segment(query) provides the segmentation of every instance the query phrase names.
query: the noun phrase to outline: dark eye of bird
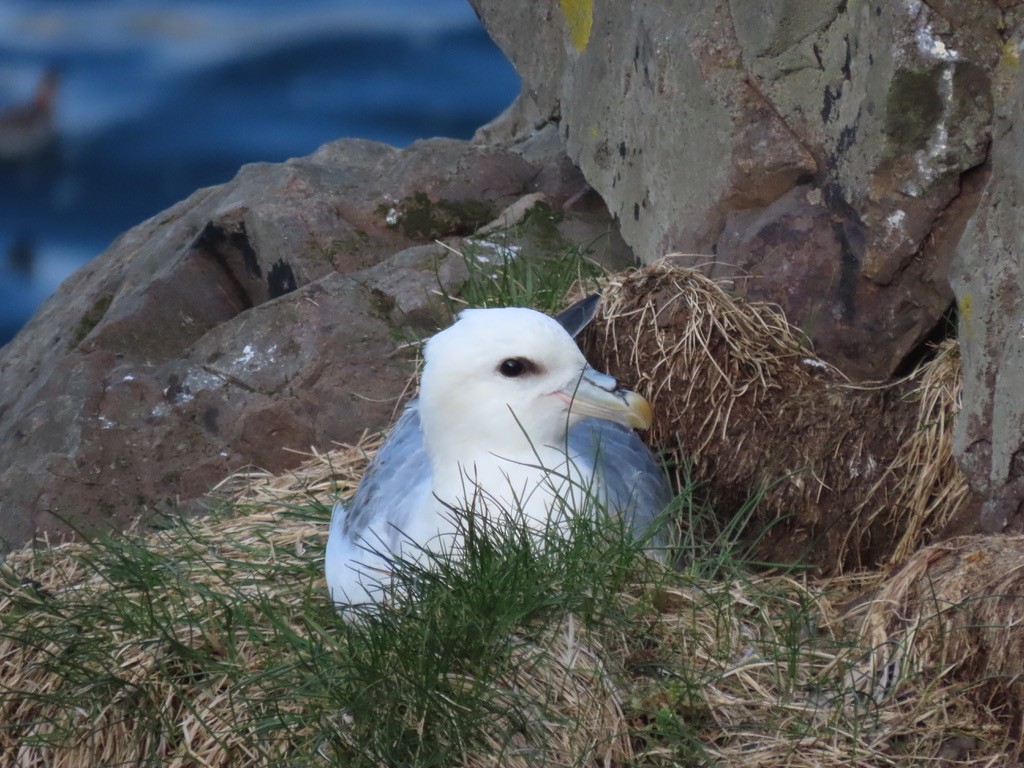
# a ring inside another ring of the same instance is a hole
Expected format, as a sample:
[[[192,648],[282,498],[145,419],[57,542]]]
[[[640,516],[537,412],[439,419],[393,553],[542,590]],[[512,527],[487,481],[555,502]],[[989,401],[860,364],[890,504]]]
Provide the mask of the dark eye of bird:
[[[498,369],[501,374],[506,377],[512,378],[520,376],[528,370],[528,362],[518,358],[510,358],[501,362]]]

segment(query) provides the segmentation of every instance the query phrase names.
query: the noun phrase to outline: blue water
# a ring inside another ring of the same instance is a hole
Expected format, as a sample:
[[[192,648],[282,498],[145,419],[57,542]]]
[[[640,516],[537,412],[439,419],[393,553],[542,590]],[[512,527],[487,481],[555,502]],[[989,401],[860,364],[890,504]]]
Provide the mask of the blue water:
[[[58,146],[48,155],[0,167],[0,344],[5,343],[68,274],[105,249],[120,232],[168,207],[196,189],[229,180],[244,162],[281,160],[308,154],[325,142],[344,137],[369,138],[400,146],[429,135],[466,138],[508,105],[520,88],[515,72],[487,36],[465,0],[111,0],[4,0],[0,5],[0,108],[29,100],[41,73],[52,66],[62,73],[57,103]]]

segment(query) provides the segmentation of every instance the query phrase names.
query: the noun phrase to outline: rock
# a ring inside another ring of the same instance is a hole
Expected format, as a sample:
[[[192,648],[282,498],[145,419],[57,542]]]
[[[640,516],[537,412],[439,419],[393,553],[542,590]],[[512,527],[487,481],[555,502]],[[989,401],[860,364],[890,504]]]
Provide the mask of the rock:
[[[955,448],[960,466],[971,481],[973,489],[987,499],[980,514],[980,528],[987,532],[1024,531],[1024,276],[1021,247],[1024,242],[1024,227],[1020,214],[1024,184],[1024,75],[1021,70],[1020,47],[1024,29],[1018,16],[1013,39],[1007,42],[995,74],[996,115],[991,156],[977,210],[960,238],[951,274],[959,311],[959,334],[964,373],[963,409],[956,425]]]
[[[879,4],[800,0],[616,4],[608,1],[550,5],[502,0],[470,0],[492,35],[524,78],[524,96],[535,104],[512,112],[521,123],[543,118],[557,124],[569,155],[620,221],[625,242],[647,263],[673,250],[693,254],[691,264],[712,274],[743,276],[737,287],[752,298],[778,301],[792,323],[806,330],[819,354],[858,380],[888,377],[933,329],[953,301],[946,277],[956,238],[975,208],[978,169],[984,168],[990,132],[992,65],[1000,45],[1001,12],[995,5]]]
[[[434,328],[443,324],[445,310],[437,295],[441,286],[458,286],[468,278],[468,271],[465,261],[444,245],[433,243],[409,248],[401,251],[377,265],[360,273],[360,284],[371,291],[377,303],[376,312],[395,326],[412,325],[422,328]]]
[[[508,113],[521,126],[544,121],[557,125],[570,156],[620,221],[625,240],[646,263],[670,251],[687,252],[690,266],[729,279],[749,298],[775,301],[810,338],[818,354],[857,380],[883,379],[904,371],[925,352],[921,341],[942,336],[955,295],[964,368],[963,412],[957,423],[955,453],[976,494],[986,500],[977,523],[982,530],[1024,530],[1024,353],[1020,202],[1023,183],[1021,51],[1024,46],[1024,11],[1018,3],[866,2],[799,0],[722,0],[716,3],[598,2],[539,4],[521,0],[470,0],[523,79],[523,104]]]
[[[492,220],[527,194],[545,195],[559,242],[585,243],[608,264],[634,255],[648,263],[673,250],[709,275],[728,278],[747,298],[772,300],[808,335],[819,355],[856,379],[886,379],[920,354],[922,341],[941,329],[956,292],[965,375],[964,410],[956,431],[959,462],[985,504],[981,525],[988,530],[1024,529],[1024,410],[1019,203],[1022,10],[1013,4],[877,3],[799,0],[639,3],[470,0],[525,81],[520,100],[469,143],[440,139],[416,143],[404,151],[364,141],[335,142],[298,161],[245,167],[231,183],[202,191],[119,237],[107,252],[70,279],[0,356],[0,495],[4,513],[0,536],[19,543],[60,516],[80,521],[123,520],[140,511],[196,498],[223,474],[250,461],[281,470],[295,460],[289,450],[353,437],[388,420],[411,368],[393,353],[400,340],[428,332],[445,310],[434,301],[434,285],[456,285],[465,274],[457,240]]]
[[[413,371],[412,355],[399,353],[405,342],[426,335],[447,319],[437,290],[454,290],[466,279],[465,259],[432,240],[457,240],[527,194],[542,193],[557,207],[587,185],[543,130],[517,149],[441,139],[418,142],[404,151],[362,140],[328,144],[309,157],[277,165],[246,165],[230,183],[204,190],[123,234],[108,250],[67,280],[14,340],[0,350],[0,500],[0,537],[7,546],[21,544],[37,533],[88,530],[175,508],[191,508],[228,473],[251,464],[279,473],[300,462],[299,450],[323,449],[389,423]],[[571,218],[593,228],[593,209]],[[613,227],[605,210],[600,227]]]

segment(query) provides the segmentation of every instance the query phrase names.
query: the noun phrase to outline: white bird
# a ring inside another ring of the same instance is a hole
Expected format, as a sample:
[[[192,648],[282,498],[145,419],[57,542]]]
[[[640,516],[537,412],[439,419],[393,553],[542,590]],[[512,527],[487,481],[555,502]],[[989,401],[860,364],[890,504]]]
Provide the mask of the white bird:
[[[518,308],[463,310],[454,324],[426,342],[419,398],[409,403],[362,479],[350,507],[338,502],[334,507],[325,559],[326,580],[337,607],[377,602],[385,591],[394,557],[414,559],[424,552],[458,552],[461,533],[453,508],[468,510],[490,522],[519,513],[534,530],[566,523],[557,516],[595,506],[582,497],[592,495],[607,512],[623,516],[637,536],[645,533],[669,500],[669,491],[663,472],[632,428],[649,428],[652,415],[649,403],[639,394],[619,387],[615,379],[590,367],[572,338],[592,317],[597,296],[564,311],[557,320],[530,309]]]

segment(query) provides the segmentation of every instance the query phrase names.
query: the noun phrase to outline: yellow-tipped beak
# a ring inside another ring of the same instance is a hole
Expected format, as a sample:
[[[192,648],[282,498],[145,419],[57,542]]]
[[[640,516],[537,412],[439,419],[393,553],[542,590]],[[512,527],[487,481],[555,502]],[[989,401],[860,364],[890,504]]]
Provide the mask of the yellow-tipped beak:
[[[631,390],[618,387],[617,381],[612,377],[588,367],[584,371],[582,377],[571,385],[555,393],[559,397],[569,403],[571,411],[575,414],[586,417],[593,417],[610,420],[636,429],[649,429],[653,420],[652,406],[643,396]]]

